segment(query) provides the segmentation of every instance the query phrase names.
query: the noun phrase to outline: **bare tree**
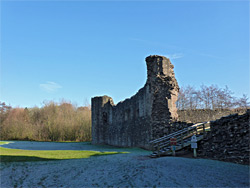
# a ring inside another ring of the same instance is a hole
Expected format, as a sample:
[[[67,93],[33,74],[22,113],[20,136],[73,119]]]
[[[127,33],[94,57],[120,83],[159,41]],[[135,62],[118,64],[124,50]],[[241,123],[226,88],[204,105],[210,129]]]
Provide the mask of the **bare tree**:
[[[229,86],[225,86],[225,88],[223,90],[223,95],[222,100],[223,108],[231,108],[235,107],[235,99],[237,99],[233,96],[233,92],[227,87]]]
[[[11,109],[11,106],[6,105],[6,103],[5,102],[1,102],[0,100],[0,123],[1,125],[3,121],[4,121],[8,114]]]
[[[247,100],[249,99],[246,94],[243,94],[243,96],[237,100],[237,105],[242,108],[246,108],[246,109],[250,106],[250,102]]]
[[[181,87],[180,89],[178,98],[177,103],[177,108],[181,110],[188,109],[196,109],[200,107],[200,91],[196,90],[193,86],[188,85],[187,87]]]
[[[178,98],[177,102],[176,103],[177,108],[180,110],[185,110],[186,108],[187,98],[185,92],[185,88],[181,87],[179,91]]]
[[[200,95],[199,91],[198,91],[192,86],[187,86],[186,91],[187,97],[188,99],[187,104],[187,108],[190,109],[197,109],[197,108],[199,105],[199,97],[200,99],[199,95]]]
[[[201,100],[203,104],[203,108],[208,109],[212,108],[211,99],[212,94],[209,87],[204,85],[204,84],[201,85],[200,96]]]
[[[200,108],[207,109],[226,109],[235,108],[238,106],[242,107],[246,107],[250,105],[249,104],[248,99],[246,95],[243,95],[243,97],[239,99],[233,96],[233,92],[227,87],[229,86],[225,86],[225,88],[220,88],[216,85],[213,85],[207,86],[203,84],[199,89],[194,88],[193,86],[181,87],[177,103],[177,108],[181,110],[190,109],[202,109]]]

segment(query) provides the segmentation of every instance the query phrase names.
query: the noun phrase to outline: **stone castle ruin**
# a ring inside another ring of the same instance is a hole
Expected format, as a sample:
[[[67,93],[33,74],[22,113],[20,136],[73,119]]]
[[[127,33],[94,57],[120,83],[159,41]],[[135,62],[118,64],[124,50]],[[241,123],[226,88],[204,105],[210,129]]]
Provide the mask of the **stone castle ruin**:
[[[151,55],[146,58],[147,70],[147,80],[143,88],[140,89],[135,95],[130,98],[118,103],[117,105],[114,104],[112,98],[108,96],[94,97],[91,102],[92,114],[92,144],[105,144],[123,147],[137,147],[150,148],[149,143],[152,139],[158,138],[169,133],[171,130],[171,123],[178,119],[177,109],[175,103],[177,101],[179,88],[173,69],[174,68],[169,59],[163,56]]]

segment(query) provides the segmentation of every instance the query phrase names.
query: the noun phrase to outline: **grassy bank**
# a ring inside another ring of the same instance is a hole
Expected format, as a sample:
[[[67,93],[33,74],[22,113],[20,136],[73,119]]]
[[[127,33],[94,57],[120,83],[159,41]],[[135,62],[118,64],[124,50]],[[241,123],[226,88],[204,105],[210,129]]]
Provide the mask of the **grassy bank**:
[[[12,142],[3,141],[0,141],[0,145],[8,144]]]
[[[1,162],[17,162],[34,161],[55,160],[75,159],[84,158],[88,158],[92,156],[109,155],[113,154],[126,153],[124,152],[108,152],[92,151],[72,150],[30,150],[12,149],[1,147],[0,148],[0,156]],[[6,144],[10,143],[8,142],[0,141],[0,145]]]

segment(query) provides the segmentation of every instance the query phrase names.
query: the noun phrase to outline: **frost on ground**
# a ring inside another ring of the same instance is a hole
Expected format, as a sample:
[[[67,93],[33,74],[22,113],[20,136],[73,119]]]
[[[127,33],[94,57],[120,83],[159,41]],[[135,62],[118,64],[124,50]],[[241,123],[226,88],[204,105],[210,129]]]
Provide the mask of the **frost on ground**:
[[[249,166],[204,159],[195,159],[176,157],[165,157],[154,159],[147,157],[151,152],[138,149],[124,149],[111,147],[93,146],[87,143],[58,143],[28,142],[15,142],[15,143],[3,146],[8,148],[31,149],[68,149],[107,151],[128,151],[131,153],[125,154],[108,155],[91,157],[86,159],[80,159],[34,162],[27,162],[5,163],[1,163],[1,188],[14,187],[70,187],[74,188],[87,187],[249,187]]]

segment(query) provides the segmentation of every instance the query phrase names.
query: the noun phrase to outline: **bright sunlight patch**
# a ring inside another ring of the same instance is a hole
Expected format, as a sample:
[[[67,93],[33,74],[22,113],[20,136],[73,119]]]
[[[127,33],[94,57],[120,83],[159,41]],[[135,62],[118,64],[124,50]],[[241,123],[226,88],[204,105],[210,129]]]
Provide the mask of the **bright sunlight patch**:
[[[2,145],[11,143],[13,142],[0,141],[0,145]]]

